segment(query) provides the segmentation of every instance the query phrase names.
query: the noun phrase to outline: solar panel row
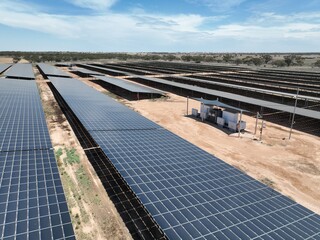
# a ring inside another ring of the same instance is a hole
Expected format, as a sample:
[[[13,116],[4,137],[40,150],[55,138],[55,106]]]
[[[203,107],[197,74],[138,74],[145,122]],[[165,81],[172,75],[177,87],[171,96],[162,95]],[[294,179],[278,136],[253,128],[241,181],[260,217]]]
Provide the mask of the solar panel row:
[[[35,81],[30,81],[11,79],[0,79],[0,239],[27,239],[31,240],[42,239],[74,239],[74,234],[68,209],[49,135],[41,103],[37,86]]]
[[[63,110],[82,146],[85,150],[86,155],[94,168],[101,181],[111,200],[112,200],[120,215],[123,219],[133,238],[136,239],[164,239],[164,234],[145,208],[112,164],[110,160],[107,159],[104,153],[98,146],[76,116],[68,106],[68,105],[54,87],[49,84],[60,106]],[[90,103],[94,105],[99,103],[96,98],[104,95],[97,96],[93,95],[91,99],[86,94],[92,90],[91,88],[86,88],[87,92],[83,91],[74,81],[74,85],[78,87],[76,92],[81,92],[88,98]],[[101,102],[101,109],[109,107],[116,110],[115,106],[121,107],[122,105],[113,101],[106,105],[106,102]],[[66,79],[53,79],[57,86],[60,80],[68,85],[73,82]],[[122,109],[116,109],[121,112],[124,110],[128,111],[127,107]],[[119,128],[120,124],[113,126]],[[81,82],[79,86],[84,85]],[[62,85],[62,84],[60,89],[64,89]],[[114,131],[111,127],[110,131]]]
[[[35,81],[1,79],[0,96],[0,151],[14,151],[48,149],[52,147],[40,99],[38,90]]]
[[[94,76],[98,79],[115,86],[129,91],[135,93],[142,93],[159,94],[163,94],[163,92],[161,91],[156,90],[149,87],[144,86],[136,84],[137,83],[130,82],[126,80],[111,77],[101,76]]]
[[[104,75],[98,72],[82,68],[76,68],[78,69],[74,69],[73,72],[78,73],[87,77],[94,75],[99,75],[97,76],[101,75],[99,76]]]
[[[106,95],[99,93],[92,88],[88,87],[83,83],[77,80],[73,79],[58,78],[48,77],[68,104],[72,109],[87,130],[111,130],[136,129],[143,129],[147,128],[150,129],[159,127],[158,125],[144,118],[141,118],[141,115],[129,109],[123,105],[114,101],[105,101]],[[98,111],[96,107],[98,107]]]
[[[43,63],[39,63],[38,65],[37,63],[38,68],[42,75],[47,78],[49,76],[65,77],[69,77],[71,76],[67,73],[59,69],[54,66],[47,64]]]
[[[129,75],[133,75],[127,72],[123,71],[122,71],[111,69],[104,67],[95,66],[86,64],[77,64],[77,66],[94,71],[96,71],[102,73],[113,75],[124,76]]]
[[[7,77],[8,78],[27,79],[31,80],[34,79],[35,79],[33,70],[31,64],[23,63],[17,63],[10,67],[3,75]]]
[[[82,124],[87,127],[92,137],[96,141],[131,188],[164,231],[169,239],[320,239],[320,216],[282,195],[215,157],[148,120],[128,109],[108,97],[96,92],[84,84],[73,80],[53,79],[52,83],[78,117]],[[103,111],[107,120],[94,121],[95,115],[99,116]],[[117,112],[127,112],[126,118],[119,120]],[[120,121],[118,125],[108,125],[112,122]]]

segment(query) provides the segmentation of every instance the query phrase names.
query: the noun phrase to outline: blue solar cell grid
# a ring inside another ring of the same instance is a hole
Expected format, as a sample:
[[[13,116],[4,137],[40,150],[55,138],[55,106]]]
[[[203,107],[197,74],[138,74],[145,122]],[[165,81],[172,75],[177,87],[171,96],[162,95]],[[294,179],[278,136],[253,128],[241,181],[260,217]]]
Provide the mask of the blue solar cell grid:
[[[6,152],[0,152],[0,239],[28,239],[32,240],[41,239],[55,239],[70,238],[74,235],[70,217],[54,155],[52,150],[46,150],[42,151],[28,151]]]
[[[38,90],[35,81],[15,80],[4,80],[3,78],[0,82],[0,151],[24,150],[37,149],[47,149],[52,147],[49,134],[47,127],[43,110],[40,100]]]

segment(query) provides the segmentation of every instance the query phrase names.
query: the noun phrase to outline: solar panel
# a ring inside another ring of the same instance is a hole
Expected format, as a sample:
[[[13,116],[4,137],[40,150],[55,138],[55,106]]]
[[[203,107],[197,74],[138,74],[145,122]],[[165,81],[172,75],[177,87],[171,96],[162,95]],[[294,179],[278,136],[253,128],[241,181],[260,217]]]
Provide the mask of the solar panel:
[[[163,94],[163,92],[162,91],[158,91],[154,89],[144,86],[139,85],[135,83],[130,82],[126,80],[115,78],[103,76],[94,76],[98,79],[115,86],[129,91],[135,93],[148,93],[153,94],[151,93],[158,94]]]
[[[132,75],[131,73],[123,71],[112,69],[104,67],[95,66],[93,65],[81,64],[77,64],[77,66],[78,66],[95,71],[104,73],[108,74],[119,75],[125,75],[123,76],[129,75],[127,76]]]
[[[224,162],[164,129],[153,130],[135,131],[90,132],[92,136],[100,146],[148,210],[170,239],[199,239],[203,238],[222,239],[249,239],[273,235],[279,239],[305,239],[319,233],[320,229],[320,217],[316,214]]]
[[[59,69],[58,68],[48,64],[43,63],[39,63],[38,65],[37,63],[38,69],[39,67],[40,72],[46,76],[56,76],[65,77],[69,77],[71,76],[67,73]]]
[[[52,150],[46,150],[42,151],[28,151],[6,152],[0,152],[0,239],[6,240],[9,239],[28,239],[32,240],[41,239],[74,239],[74,235],[70,217],[59,174],[55,158]]]
[[[73,72],[78,72],[84,75],[96,75],[100,76],[98,75],[104,75],[98,72],[82,68],[76,68],[78,69],[73,69]]]
[[[219,159],[154,123],[154,128],[148,128],[151,121],[141,116],[135,116],[133,111],[116,102],[110,98],[75,80],[53,80],[52,82],[77,116],[84,126],[88,127],[89,133],[98,144],[111,161],[114,166],[163,230],[169,239],[308,239],[317,238],[320,233],[320,216],[302,206]],[[105,110],[106,121],[100,118],[99,129],[95,127],[94,114],[98,115]],[[120,121],[116,113],[127,113],[127,117],[115,127],[112,122]],[[131,128],[124,127],[127,123]],[[133,112],[132,117],[129,112]]]
[[[35,79],[33,70],[31,64],[22,63],[19,63],[15,64],[3,74],[5,76],[11,78],[31,79]]]
[[[1,74],[11,66],[13,64],[0,64],[0,74]]]
[[[43,110],[39,96],[39,93],[35,81],[30,81],[1,79],[0,82],[0,151],[26,150],[35,149],[47,149],[52,147],[49,134],[47,127]]]

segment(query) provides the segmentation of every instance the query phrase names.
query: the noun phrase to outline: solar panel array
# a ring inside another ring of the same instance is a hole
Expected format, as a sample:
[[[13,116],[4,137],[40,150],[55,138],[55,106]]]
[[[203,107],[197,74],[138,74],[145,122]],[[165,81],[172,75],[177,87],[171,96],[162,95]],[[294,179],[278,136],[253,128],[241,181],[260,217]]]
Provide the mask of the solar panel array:
[[[67,73],[61,70],[54,66],[47,64],[43,63],[39,63],[38,65],[37,63],[38,68],[42,74],[46,76],[46,77],[50,76],[65,77],[69,77],[71,76]]]
[[[53,79],[52,83],[70,107],[78,117],[82,124],[87,127],[93,139],[97,142],[130,187],[163,230],[169,239],[320,239],[320,216],[293,201],[250,177],[242,172],[141,116],[137,117],[136,113],[110,98],[75,80]],[[109,126],[110,122],[119,120],[115,113],[126,112],[126,117],[117,126],[113,125]],[[106,121],[95,121],[95,115],[99,116],[101,112],[105,112]],[[89,106],[92,118],[86,117]],[[142,124],[136,123],[139,118]]]
[[[29,240],[44,239],[74,239],[74,233],[60,177],[46,124],[44,113],[42,108],[38,90],[35,81],[29,81],[13,79],[0,79],[0,239],[8,240],[11,239],[25,239]]]
[[[8,78],[27,79],[35,79],[34,73],[32,68],[32,64],[22,63],[17,63],[12,66],[2,75],[6,76]]]
[[[290,98],[294,98],[297,94],[283,92],[278,90],[276,91],[260,88],[255,87],[251,87],[235,84],[231,84],[222,82],[218,82],[209,80],[199,79],[196,77],[188,77],[179,76],[172,78],[173,77],[166,78],[167,80],[172,81],[172,80],[177,82],[186,83],[190,85],[193,85],[206,87],[211,89],[215,89],[214,85],[215,86],[220,86],[227,87],[235,89],[244,90],[272,95],[277,95]],[[299,99],[308,100],[320,101],[320,98],[316,97],[308,96],[299,94]],[[216,77],[218,79],[222,77]]]
[[[102,130],[145,129],[145,128],[150,129],[158,127],[158,125],[146,119],[141,119],[141,115],[133,111],[131,111],[125,106],[114,101],[105,101],[106,96],[101,93],[97,93],[97,91],[92,88],[87,87],[84,83],[74,79],[48,77],[68,104],[72,109],[87,130],[98,131]],[[97,110],[94,106],[98,106],[99,110]]]
[[[170,86],[173,90],[173,88],[182,89],[190,92],[192,97],[193,92],[197,93],[205,94],[211,96],[216,96],[228,99],[259,106],[285,112],[292,113],[294,112],[294,106],[284,105],[286,104],[281,104],[269,101],[257,99],[256,98],[248,97],[237,94],[205,88],[187,84],[176,82],[171,81],[158,78],[148,77],[140,76],[142,77],[129,78],[135,81],[140,83],[152,86],[156,85],[161,87],[162,86]],[[317,119],[320,119],[320,112],[303,108],[297,107],[295,112],[299,115]]]

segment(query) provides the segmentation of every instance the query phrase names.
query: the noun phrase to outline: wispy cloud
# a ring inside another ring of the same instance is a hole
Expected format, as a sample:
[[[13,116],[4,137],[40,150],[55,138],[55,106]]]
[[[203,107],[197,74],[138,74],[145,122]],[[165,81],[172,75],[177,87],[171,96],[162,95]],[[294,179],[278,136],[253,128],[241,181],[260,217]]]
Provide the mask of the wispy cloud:
[[[102,14],[86,16],[78,15],[80,16],[68,15],[46,14],[35,10],[22,12],[15,11],[13,6],[16,2],[4,0],[0,4],[0,14],[1,16],[0,23],[3,24],[14,27],[24,28],[37,31],[49,33],[65,37],[83,37],[89,34],[93,38],[97,37],[102,38],[110,38],[110,35],[115,36],[121,32],[121,35],[131,35],[136,33],[140,34],[144,32],[144,35],[155,32],[155,28],[161,29],[166,33],[171,32],[196,32],[198,27],[208,19],[211,19],[197,15],[186,15],[182,14],[178,15],[169,15],[151,14],[143,13],[138,15],[134,14],[118,14],[110,12],[106,14]],[[21,7],[24,8],[24,7],[21,3]]]
[[[300,22],[307,22],[320,23],[320,12],[304,12],[289,14],[284,15],[278,14],[274,12],[262,12],[264,13],[259,13],[255,15],[252,19],[252,23],[257,21],[260,23],[264,22],[267,23],[272,24],[279,23]]]
[[[114,5],[117,1],[118,0],[65,0],[68,2],[74,5],[84,8],[92,9],[98,11],[106,10],[107,9]]]
[[[247,1],[248,0],[186,0],[189,2],[194,3],[199,5],[203,5],[208,7],[214,11],[228,11],[235,7],[236,7]]]
[[[265,27],[254,25],[247,25],[233,24],[220,26],[219,28],[211,32],[212,35],[218,37],[231,37],[235,39],[246,39],[249,41],[253,39],[260,40],[264,39],[268,41],[273,40],[271,41],[283,40],[296,39],[298,38],[303,39],[307,39],[311,37],[320,39],[320,26],[316,24],[294,23],[296,24],[287,24],[280,26],[275,26]]]
[[[41,12],[41,9],[36,6],[31,6],[28,4],[23,4],[22,2],[10,1],[11,2],[4,0],[0,2],[0,23],[8,26],[18,28],[22,28],[46,33],[55,34],[66,37],[73,37],[73,32],[77,27],[70,22],[68,16],[48,14]]]

